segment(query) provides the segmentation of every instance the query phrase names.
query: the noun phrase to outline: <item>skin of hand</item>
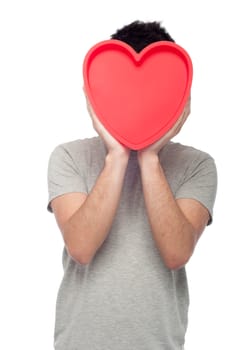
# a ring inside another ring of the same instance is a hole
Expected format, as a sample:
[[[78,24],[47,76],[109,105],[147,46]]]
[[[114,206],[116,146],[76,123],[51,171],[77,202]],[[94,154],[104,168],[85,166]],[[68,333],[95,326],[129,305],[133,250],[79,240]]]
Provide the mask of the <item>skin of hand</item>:
[[[120,154],[129,157],[130,151],[130,149],[123,145],[114,138],[105,128],[99,120],[94,111],[92,107],[86,94],[85,93],[87,108],[89,113],[92,120],[93,127],[102,139],[107,147],[108,153],[114,153],[120,155]]]
[[[150,154],[150,153],[158,155],[159,151],[174,137],[179,133],[181,129],[188,117],[191,111],[191,98],[189,97],[186,104],[184,109],[181,115],[178,119],[177,121],[171,129],[160,139],[154,143],[141,150],[138,151],[138,159],[144,155],[145,154]]]

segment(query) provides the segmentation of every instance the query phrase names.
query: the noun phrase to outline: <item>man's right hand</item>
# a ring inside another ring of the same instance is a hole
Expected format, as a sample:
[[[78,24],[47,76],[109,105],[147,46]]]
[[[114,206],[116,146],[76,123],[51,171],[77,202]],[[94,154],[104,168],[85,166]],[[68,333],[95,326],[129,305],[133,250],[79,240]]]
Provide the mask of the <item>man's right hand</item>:
[[[121,154],[121,156],[125,155],[125,156],[129,157],[130,151],[130,149],[125,146],[115,139],[105,128],[96,115],[89,101],[87,96],[85,94],[86,98],[87,108],[92,120],[93,126],[96,131],[102,139],[107,147],[108,153],[113,154],[120,156]]]

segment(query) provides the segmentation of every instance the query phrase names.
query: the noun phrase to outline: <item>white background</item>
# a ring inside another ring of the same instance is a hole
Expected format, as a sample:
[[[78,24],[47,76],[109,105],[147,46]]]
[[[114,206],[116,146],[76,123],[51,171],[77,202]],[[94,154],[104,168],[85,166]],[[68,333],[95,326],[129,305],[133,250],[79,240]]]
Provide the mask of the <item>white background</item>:
[[[231,278],[232,255],[231,250],[231,165],[231,133],[230,129],[231,107],[232,54],[231,45],[231,20],[230,1],[172,1],[158,0],[128,1],[124,0],[112,1],[61,1],[57,0],[19,1],[3,0],[0,4],[0,145],[1,156],[0,225],[1,250],[0,259],[1,275],[0,319],[1,325],[0,348],[5,350],[20,348],[27,350],[48,350],[53,348],[53,333],[56,295],[62,276],[61,258],[63,243],[53,215],[46,211],[47,199],[47,164],[50,153],[57,144],[76,139],[95,135],[88,116],[82,91],[82,63],[85,53],[93,44],[106,39],[118,28],[136,19],[161,21],[176,41],[187,50],[192,58],[194,67],[194,77],[192,91],[192,113],[177,140],[208,152],[214,157],[217,165],[219,182],[213,225],[206,229],[187,268],[191,300],[189,315],[189,326],[186,338],[186,350],[232,349],[231,330],[232,295]]]

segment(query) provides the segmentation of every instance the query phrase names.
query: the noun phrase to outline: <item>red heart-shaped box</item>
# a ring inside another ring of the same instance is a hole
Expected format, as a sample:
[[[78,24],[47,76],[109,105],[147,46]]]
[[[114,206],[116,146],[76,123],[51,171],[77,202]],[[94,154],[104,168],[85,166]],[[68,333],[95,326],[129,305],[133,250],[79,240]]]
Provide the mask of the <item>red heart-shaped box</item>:
[[[138,54],[127,44],[118,40],[108,40],[99,43],[92,47],[85,56],[83,67],[84,85],[85,91],[94,110],[99,119],[111,135],[124,145],[135,150],[141,149],[151,144],[163,136],[175,123],[182,113],[190,93],[193,72],[191,59],[185,50],[177,44],[167,41],[160,41],[149,45]]]

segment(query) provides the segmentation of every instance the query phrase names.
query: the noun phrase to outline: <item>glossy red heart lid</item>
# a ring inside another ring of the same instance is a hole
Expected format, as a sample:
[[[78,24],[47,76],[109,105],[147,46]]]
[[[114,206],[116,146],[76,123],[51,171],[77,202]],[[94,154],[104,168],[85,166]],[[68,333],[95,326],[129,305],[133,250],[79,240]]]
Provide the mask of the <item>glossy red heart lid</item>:
[[[128,45],[118,40],[108,40],[99,43],[92,47],[85,56],[83,66],[84,88],[91,104],[98,118],[109,132],[120,142],[131,149],[138,150],[151,144],[163,136],[175,123],[182,113],[190,93],[193,72],[191,59],[186,51],[175,43],[167,41],[160,41],[148,46],[138,54]]]

